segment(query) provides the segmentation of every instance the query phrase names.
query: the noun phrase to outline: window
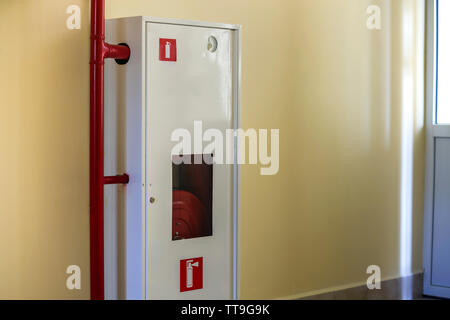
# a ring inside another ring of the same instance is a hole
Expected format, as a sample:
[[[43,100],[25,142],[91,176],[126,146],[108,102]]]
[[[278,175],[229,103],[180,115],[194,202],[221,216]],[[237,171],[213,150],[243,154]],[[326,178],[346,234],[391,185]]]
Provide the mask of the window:
[[[450,124],[450,36],[450,0],[437,0],[436,35],[437,41],[436,45],[437,49],[436,55],[437,71],[437,87],[436,124]]]

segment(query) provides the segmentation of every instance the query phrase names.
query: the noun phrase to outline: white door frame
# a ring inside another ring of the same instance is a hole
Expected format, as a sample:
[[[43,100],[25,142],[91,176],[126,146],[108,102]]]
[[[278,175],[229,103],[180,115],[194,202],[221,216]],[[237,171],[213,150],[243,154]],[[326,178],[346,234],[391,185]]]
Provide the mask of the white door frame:
[[[436,23],[437,21],[436,0],[427,0],[426,7],[427,12],[426,15],[427,22],[426,23],[426,166],[425,187],[424,230],[423,264],[424,268],[424,294],[434,296],[445,297],[450,298],[450,288],[433,285],[432,280],[432,267],[433,233],[434,201],[435,174],[435,144],[436,138],[450,137],[450,125],[440,125],[436,123],[437,73],[436,45],[437,43]]]

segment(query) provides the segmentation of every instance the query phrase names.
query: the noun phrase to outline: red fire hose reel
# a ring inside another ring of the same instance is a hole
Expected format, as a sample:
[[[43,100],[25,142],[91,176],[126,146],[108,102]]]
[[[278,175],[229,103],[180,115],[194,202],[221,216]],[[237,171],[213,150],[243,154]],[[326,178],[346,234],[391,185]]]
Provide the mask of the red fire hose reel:
[[[193,194],[189,192],[181,190],[173,190],[172,228],[172,239],[175,240],[195,238],[208,233],[208,216],[205,208],[199,199]]]

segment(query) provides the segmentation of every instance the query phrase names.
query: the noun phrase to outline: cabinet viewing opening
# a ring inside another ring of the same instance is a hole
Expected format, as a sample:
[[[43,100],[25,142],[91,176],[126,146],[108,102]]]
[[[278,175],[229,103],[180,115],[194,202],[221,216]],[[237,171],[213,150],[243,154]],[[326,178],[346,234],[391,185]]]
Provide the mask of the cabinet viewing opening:
[[[178,240],[212,236],[213,232],[212,223],[213,166],[212,155],[185,155],[181,156],[185,160],[181,163],[174,158],[180,159],[180,156],[173,156],[172,167],[172,241]]]

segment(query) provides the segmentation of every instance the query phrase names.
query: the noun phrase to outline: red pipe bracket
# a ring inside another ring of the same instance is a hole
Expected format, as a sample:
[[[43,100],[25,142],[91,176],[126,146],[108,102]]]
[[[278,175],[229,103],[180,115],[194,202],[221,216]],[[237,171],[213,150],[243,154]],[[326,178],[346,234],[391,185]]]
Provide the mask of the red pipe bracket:
[[[130,57],[130,50],[127,46],[117,45],[110,45],[105,42],[105,0],[91,0],[91,49],[90,72],[90,266],[91,276],[90,280],[91,288],[91,300],[104,300],[104,187],[105,183],[110,184],[128,183],[128,175],[124,175],[115,177],[104,177],[104,58],[127,59]]]
[[[104,183],[105,185],[118,184],[128,184],[129,182],[129,176],[126,174],[122,174],[124,175],[110,176],[104,177]]]

